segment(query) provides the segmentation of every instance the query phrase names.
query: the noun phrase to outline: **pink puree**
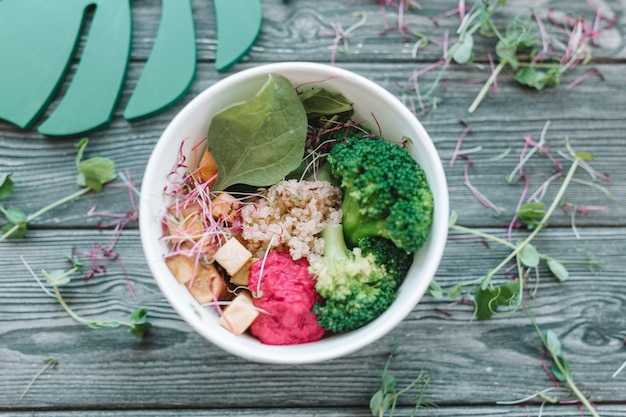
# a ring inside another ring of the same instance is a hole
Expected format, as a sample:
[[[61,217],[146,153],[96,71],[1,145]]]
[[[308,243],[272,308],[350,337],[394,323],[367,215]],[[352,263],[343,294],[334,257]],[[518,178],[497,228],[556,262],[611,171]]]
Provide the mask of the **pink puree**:
[[[263,260],[256,261],[251,266],[248,286],[254,295],[253,299],[254,305],[261,309],[261,313],[250,327],[251,332],[263,343],[271,345],[277,345],[300,344],[319,340],[324,335],[324,329],[318,325],[316,317],[311,311],[314,303],[321,299],[315,290],[314,276],[308,272],[309,263],[304,257],[294,262],[288,252],[270,252],[266,258],[260,285],[260,297],[257,293],[260,274]]]

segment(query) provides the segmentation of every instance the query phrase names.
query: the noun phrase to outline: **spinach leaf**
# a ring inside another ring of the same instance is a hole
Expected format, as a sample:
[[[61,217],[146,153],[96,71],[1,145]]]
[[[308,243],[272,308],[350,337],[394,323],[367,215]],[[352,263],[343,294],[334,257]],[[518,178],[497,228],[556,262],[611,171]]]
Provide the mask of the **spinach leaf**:
[[[307,116],[303,105],[294,88],[288,80],[281,75],[269,74],[261,90],[251,99],[228,107],[215,115],[212,120],[207,135],[207,142],[218,168],[218,178],[214,186],[214,190],[222,190],[233,184],[243,184],[255,186],[266,186],[274,184],[299,166],[303,158],[307,129]]]

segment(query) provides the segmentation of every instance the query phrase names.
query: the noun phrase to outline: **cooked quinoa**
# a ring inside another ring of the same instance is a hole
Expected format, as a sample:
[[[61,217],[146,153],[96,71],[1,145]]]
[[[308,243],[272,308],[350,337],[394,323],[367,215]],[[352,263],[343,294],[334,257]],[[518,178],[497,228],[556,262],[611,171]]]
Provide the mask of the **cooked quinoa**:
[[[272,248],[279,250],[289,250],[291,257],[295,260],[305,257],[311,262],[320,257],[323,252],[324,241],[318,236],[327,225],[341,223],[342,214],[341,209],[342,194],[340,189],[328,182],[316,180],[308,181],[286,180],[271,187],[263,193],[264,197],[259,199],[255,204],[248,204],[242,210],[242,237],[246,242],[249,251],[257,258],[263,258],[268,245],[272,240]]]

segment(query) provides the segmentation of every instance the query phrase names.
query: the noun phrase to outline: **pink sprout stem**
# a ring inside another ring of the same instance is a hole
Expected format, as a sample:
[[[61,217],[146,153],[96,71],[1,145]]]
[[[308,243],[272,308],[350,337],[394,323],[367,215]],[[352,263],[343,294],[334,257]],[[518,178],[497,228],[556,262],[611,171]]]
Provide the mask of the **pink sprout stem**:
[[[450,161],[450,166],[453,166],[458,155],[464,138],[470,132],[472,128],[469,124],[465,124],[465,127],[458,139],[457,143]]]

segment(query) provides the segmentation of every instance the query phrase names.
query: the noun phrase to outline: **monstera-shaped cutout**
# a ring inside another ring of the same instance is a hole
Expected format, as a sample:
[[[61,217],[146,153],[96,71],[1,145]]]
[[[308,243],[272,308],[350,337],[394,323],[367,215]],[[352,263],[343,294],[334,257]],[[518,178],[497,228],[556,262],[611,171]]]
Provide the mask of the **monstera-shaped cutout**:
[[[25,129],[31,127],[43,113],[60,88],[70,68],[89,8],[94,10],[86,41],[67,89],[56,107],[38,129],[40,133],[53,136],[71,135],[93,130],[110,122],[125,81],[130,51],[132,24],[130,0],[0,0],[0,39],[8,40],[0,44],[0,118]],[[195,28],[190,0],[162,0],[161,22],[153,49],[124,112],[124,118],[135,119],[152,115],[178,100],[188,89],[194,77],[196,64]],[[217,70],[223,71],[240,59],[254,43],[260,29],[262,13],[260,0],[214,0],[218,30]],[[245,26],[241,21],[244,16]]]

